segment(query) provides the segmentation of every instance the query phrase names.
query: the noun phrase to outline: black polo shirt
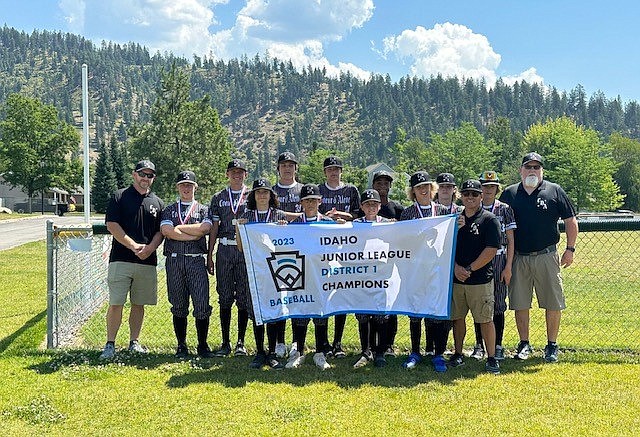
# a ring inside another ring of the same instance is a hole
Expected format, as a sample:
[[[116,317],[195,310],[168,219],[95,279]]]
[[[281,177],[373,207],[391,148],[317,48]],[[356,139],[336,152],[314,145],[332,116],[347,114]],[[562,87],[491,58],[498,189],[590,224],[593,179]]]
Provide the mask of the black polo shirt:
[[[404,208],[403,206],[393,200],[389,200],[387,204],[381,206],[381,208],[378,214],[379,215],[386,218],[400,220],[400,217]]]
[[[455,260],[457,264],[466,267],[476,260],[485,248],[490,247],[498,249],[500,246],[500,225],[499,221],[495,215],[481,208],[478,212],[471,217],[465,217],[465,226],[459,229],[457,235]],[[464,282],[459,281],[454,275],[454,282],[473,285],[489,283],[493,278],[492,262],[488,262],[486,265],[477,270],[472,272],[470,277]]]
[[[105,222],[114,222],[119,224],[127,235],[136,242],[142,244],[149,244],[156,233],[160,231],[161,213],[164,208],[162,200],[153,193],[141,194],[132,185],[127,188],[116,191],[110,198],[105,217]],[[157,256],[155,250],[146,260],[141,260],[130,250],[113,238],[109,262],[120,261],[151,265],[157,265]]]
[[[515,251],[526,253],[542,250],[550,245],[557,244],[560,238],[558,226],[558,219],[563,220],[575,216],[575,210],[564,190],[557,184],[543,180],[541,184],[529,195],[524,188],[522,183],[514,184],[506,188],[499,199],[510,205],[514,212],[517,227],[514,231],[515,245]]]

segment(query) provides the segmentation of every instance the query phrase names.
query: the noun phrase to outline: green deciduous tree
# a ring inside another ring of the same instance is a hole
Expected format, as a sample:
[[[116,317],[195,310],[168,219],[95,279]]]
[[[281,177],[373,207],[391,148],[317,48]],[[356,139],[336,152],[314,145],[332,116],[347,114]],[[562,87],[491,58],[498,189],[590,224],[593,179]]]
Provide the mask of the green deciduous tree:
[[[485,170],[493,169],[495,165],[494,157],[497,148],[493,141],[486,141],[477,129],[470,123],[464,122],[459,128],[451,130],[442,135],[436,134],[432,136],[432,142],[425,155],[425,162],[424,167],[433,177],[440,172],[450,172],[461,182],[467,179],[477,179],[479,174]]]
[[[625,208],[635,211],[640,211],[640,141],[627,138],[617,133],[610,135],[609,141],[612,151],[613,157],[618,167],[614,175],[614,179],[620,187],[620,191],[625,195],[625,199],[624,204]]]
[[[198,177],[200,199],[208,199],[214,191],[224,185],[226,166],[230,158],[230,144],[227,130],[222,127],[217,111],[212,108],[208,96],[193,101],[189,98],[190,86],[187,74],[174,65],[167,71],[162,73],[156,99],[151,109],[150,123],[134,128],[131,133],[131,151],[135,160],[145,158],[152,160],[156,164],[157,176],[152,189],[166,200],[176,196],[174,180],[179,171],[187,169],[194,171]]]
[[[72,152],[78,149],[80,137],[73,127],[59,119],[56,108],[51,105],[45,105],[39,100],[12,93],[8,98],[3,108],[4,118],[0,123],[1,156],[0,161],[4,161],[6,166],[5,179],[10,185],[23,187],[30,199],[36,193],[54,187],[71,190],[82,180],[82,167],[77,159],[71,159]]]
[[[622,203],[623,197],[618,186],[613,179],[616,168],[609,145],[601,143],[596,131],[579,126],[569,117],[561,117],[557,119],[532,125],[526,133],[523,142],[528,151],[535,151],[542,154],[545,159],[545,178],[562,186],[576,206],[578,210],[608,211],[619,207]]]

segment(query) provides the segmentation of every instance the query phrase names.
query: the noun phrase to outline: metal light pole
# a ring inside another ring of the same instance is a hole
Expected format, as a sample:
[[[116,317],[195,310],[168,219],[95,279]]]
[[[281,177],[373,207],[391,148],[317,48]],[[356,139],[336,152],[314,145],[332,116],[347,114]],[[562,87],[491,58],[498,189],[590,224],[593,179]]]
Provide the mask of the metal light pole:
[[[85,223],[90,224],[90,204],[91,206],[90,198],[89,175],[89,136],[88,115],[89,111],[88,98],[88,69],[87,64],[82,64],[82,98],[83,120],[83,137],[84,147],[83,151],[84,157],[84,215]]]

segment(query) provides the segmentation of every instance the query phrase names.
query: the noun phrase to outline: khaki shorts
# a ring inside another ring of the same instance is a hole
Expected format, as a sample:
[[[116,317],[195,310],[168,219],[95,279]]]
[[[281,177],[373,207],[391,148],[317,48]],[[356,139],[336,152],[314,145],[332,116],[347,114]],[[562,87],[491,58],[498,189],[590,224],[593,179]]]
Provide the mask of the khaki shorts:
[[[560,264],[558,252],[554,252],[533,256],[515,255],[512,268],[512,277],[509,287],[509,308],[513,310],[523,310],[531,308],[534,288],[540,308],[551,310],[562,310],[566,308],[565,299],[560,272]]]
[[[494,296],[493,281],[485,284],[472,285],[453,283],[453,291],[451,317],[452,320],[464,319],[470,310],[475,323],[487,323],[493,321],[494,309]]]
[[[157,301],[157,279],[156,266],[145,265],[141,264],[126,262],[116,262],[109,263],[108,272],[109,305],[124,305],[130,291],[130,300],[133,305],[156,305]]]

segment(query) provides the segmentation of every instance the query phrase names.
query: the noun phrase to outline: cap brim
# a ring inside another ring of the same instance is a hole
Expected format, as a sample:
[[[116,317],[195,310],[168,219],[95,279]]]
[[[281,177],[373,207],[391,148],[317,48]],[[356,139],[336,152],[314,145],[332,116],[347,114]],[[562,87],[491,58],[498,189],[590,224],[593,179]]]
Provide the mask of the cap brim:
[[[502,185],[498,182],[494,181],[482,182],[481,180],[481,185],[494,185],[499,186]]]
[[[343,168],[343,166],[341,165],[335,164],[330,165],[324,166],[324,169],[335,167],[339,168]]]
[[[531,159],[533,160],[529,160],[522,163],[522,166],[529,164],[531,162],[538,162],[542,167],[543,165],[543,163],[542,162],[535,159]]]
[[[471,188],[463,190],[462,189],[461,193],[470,192],[475,192],[482,193],[482,190],[480,189]]]
[[[312,199],[316,199],[321,200],[322,198],[322,196],[318,195],[308,195],[310,196],[301,197],[300,200]]]
[[[192,180],[182,180],[177,182],[176,181],[176,185],[178,185],[183,183],[187,183],[195,185],[198,183]]]
[[[426,181],[424,182],[420,182],[412,186],[412,188],[415,187],[428,184],[430,185],[433,183],[430,181]]]

